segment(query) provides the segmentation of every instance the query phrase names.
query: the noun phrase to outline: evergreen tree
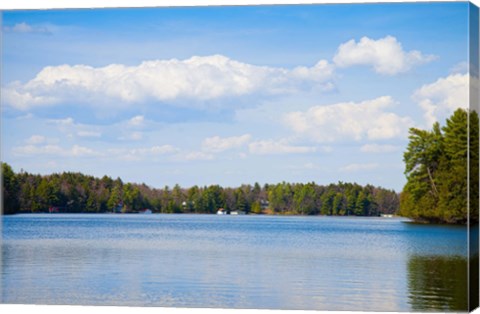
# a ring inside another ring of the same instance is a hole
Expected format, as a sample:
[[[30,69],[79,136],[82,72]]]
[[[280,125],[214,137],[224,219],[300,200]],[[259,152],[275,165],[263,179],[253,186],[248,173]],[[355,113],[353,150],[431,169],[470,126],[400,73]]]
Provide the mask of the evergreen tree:
[[[46,212],[51,207],[56,207],[62,212],[109,212],[113,211],[136,212],[143,208],[151,208],[153,212],[174,213],[190,212],[203,213],[214,213],[220,208],[257,213],[270,213],[304,215],[315,215],[321,213],[328,215],[347,215],[347,205],[351,207],[351,215],[357,207],[357,193],[363,191],[369,203],[367,210],[355,212],[359,215],[374,215],[377,198],[385,200],[383,206],[394,212],[398,206],[398,197],[396,192],[370,186],[362,187],[356,184],[346,183],[331,184],[327,186],[318,185],[313,182],[304,184],[300,183],[294,184],[283,182],[278,184],[252,185],[244,184],[236,188],[223,188],[218,185],[200,188],[196,185],[189,189],[183,189],[177,183],[172,190],[167,186],[163,189],[153,189],[144,184],[124,183],[118,178],[114,180],[104,175],[101,179],[79,173],[68,172],[43,176],[22,172],[16,175],[7,164],[2,164],[3,178],[3,191],[6,213],[27,212]],[[267,197],[270,204],[266,203]]]
[[[445,126],[441,129],[439,124],[435,123],[431,132],[412,128],[410,132],[410,141],[404,156],[405,166],[405,173],[407,177],[407,182],[403,189],[400,201],[401,214],[420,221],[450,223],[465,223],[468,218],[467,200],[468,196],[468,168],[469,146],[476,146],[476,152],[469,153],[477,159],[472,161],[473,165],[478,165],[478,117],[477,112],[469,112],[463,109],[457,109],[447,121]],[[473,123],[470,128],[477,131],[468,133],[469,127],[469,118]],[[478,221],[478,214],[473,219]]]
[[[18,211],[20,206],[19,198],[19,194],[20,188],[18,180],[14,172],[10,166],[6,163],[2,163],[2,173],[1,173],[3,181],[2,184],[3,206],[3,213],[8,214],[12,214]]]

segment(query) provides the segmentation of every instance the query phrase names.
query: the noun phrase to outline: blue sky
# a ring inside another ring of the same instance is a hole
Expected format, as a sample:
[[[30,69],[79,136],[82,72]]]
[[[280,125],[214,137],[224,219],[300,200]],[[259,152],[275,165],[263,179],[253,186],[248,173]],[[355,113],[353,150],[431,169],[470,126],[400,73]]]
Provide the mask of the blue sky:
[[[456,107],[467,107],[468,89],[467,63],[468,59],[468,4],[464,3],[359,4],[267,6],[11,11],[3,11],[2,108],[2,159],[12,165],[14,169],[43,174],[66,171],[78,171],[97,176],[107,175],[157,187],[178,183],[183,186],[214,184],[237,186],[243,183],[310,182],[325,184],[340,181],[379,185],[400,191],[404,183],[402,155],[406,145],[409,127],[430,127],[434,121],[442,122]]]

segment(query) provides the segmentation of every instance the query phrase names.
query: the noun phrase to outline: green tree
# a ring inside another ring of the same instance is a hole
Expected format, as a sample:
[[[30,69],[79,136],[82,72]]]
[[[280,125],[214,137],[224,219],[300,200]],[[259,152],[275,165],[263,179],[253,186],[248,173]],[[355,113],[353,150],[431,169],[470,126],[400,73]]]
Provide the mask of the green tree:
[[[410,141],[404,156],[405,166],[405,173],[407,177],[407,182],[403,189],[400,199],[400,214],[422,221],[448,223],[466,223],[468,219],[468,209],[467,205],[468,191],[468,169],[469,145],[478,146],[478,115],[474,112],[469,112],[463,109],[457,109],[447,121],[445,126],[441,129],[439,124],[435,123],[431,131],[415,129],[410,130]],[[469,121],[474,123],[470,127],[477,132],[468,134],[469,127]],[[470,154],[478,159],[478,147],[476,152]]]
[[[307,184],[296,185],[294,190],[293,203],[294,213],[304,215],[310,215],[314,214],[316,210],[316,206],[315,201],[317,196],[314,184],[309,183]]]
[[[235,207],[234,209],[238,211],[247,211],[247,204],[245,194],[243,190],[244,189],[239,188],[237,189],[236,189],[234,194],[235,196]]]
[[[335,215],[345,215],[346,211],[345,209],[344,198],[342,194],[342,193],[337,192],[334,197],[332,205],[332,214]]]
[[[107,202],[107,206],[109,210],[116,211],[122,200],[121,197],[121,191],[119,186],[114,186],[111,191],[110,196]]]
[[[3,181],[2,184],[3,206],[3,214],[13,214],[19,211],[20,208],[19,195],[20,188],[18,180],[14,172],[10,166],[6,163],[2,163],[2,173],[1,173]]]
[[[351,215],[355,213],[357,202],[357,195],[353,192],[355,191],[348,191],[346,195],[347,195],[346,214],[347,215]]]
[[[36,194],[38,202],[38,206],[37,210],[43,211],[47,211],[49,207],[54,206],[59,206],[59,199],[58,195],[59,191],[57,186],[46,178],[44,177],[41,181],[36,190]]]
[[[479,145],[479,117],[476,111],[473,110],[469,112],[469,179],[470,187],[469,192],[470,204],[470,223],[479,223],[479,190],[480,192],[479,183],[479,152],[480,154]]]
[[[270,206],[274,213],[284,213],[291,209],[293,199],[293,192],[290,184],[286,183],[285,181],[274,186],[269,188],[268,199]]]
[[[438,207],[439,194],[437,184],[437,171],[439,167],[443,149],[443,138],[441,132],[440,125],[435,123],[431,132],[414,128],[410,129],[409,143],[404,154],[405,170],[407,181],[402,193],[401,205],[401,215],[408,216],[420,220],[432,220],[439,216]]]
[[[322,206],[320,210],[320,213],[323,215],[332,215],[333,213],[333,204],[336,193],[332,190],[330,190],[322,195],[321,198],[322,202]]]
[[[360,191],[358,195],[356,200],[355,211],[354,210],[355,215],[360,216],[368,216],[369,212],[370,201],[367,195],[362,191]]]
[[[262,213],[262,209],[261,206],[260,201],[257,200],[252,203],[251,212],[255,214],[260,214]]]
[[[458,110],[446,121],[446,125],[442,129],[444,134],[443,141],[443,145],[444,149],[439,168],[438,176],[440,197],[439,198],[438,211],[442,220],[449,223],[465,223],[468,218],[468,179],[467,175],[468,171],[468,114],[466,110]]]

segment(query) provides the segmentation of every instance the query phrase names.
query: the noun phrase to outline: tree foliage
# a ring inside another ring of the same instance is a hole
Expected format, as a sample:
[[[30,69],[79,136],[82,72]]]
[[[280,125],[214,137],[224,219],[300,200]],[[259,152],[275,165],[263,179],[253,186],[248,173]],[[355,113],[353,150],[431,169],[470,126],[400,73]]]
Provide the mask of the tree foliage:
[[[214,213],[220,208],[230,211],[242,211],[254,214],[309,215],[345,215],[374,216],[382,213],[391,215],[397,211],[399,204],[399,197],[395,191],[389,190],[368,185],[363,187],[357,184],[341,182],[324,186],[313,183],[290,183],[266,184],[262,187],[258,182],[253,185],[245,184],[235,188],[213,185],[201,187],[194,186],[187,189],[176,185],[172,188],[166,186],[162,189],[152,188],[144,184],[124,183],[120,178],[114,179],[107,176],[97,178],[79,173],[68,172],[43,176],[23,172],[15,174],[9,165],[2,163],[5,213],[10,214],[21,212],[47,212],[54,207],[58,212],[75,213],[136,212],[147,207],[156,213]]]
[[[478,115],[474,112],[470,113],[463,109],[457,109],[450,118],[448,118],[444,127],[440,127],[439,123],[435,123],[430,131],[411,128],[408,147],[404,154],[405,170],[407,181],[401,195],[400,209],[401,214],[419,221],[442,223],[466,223],[468,219],[468,174],[469,156],[473,166],[475,162],[478,176]],[[469,118],[471,128],[469,137]],[[473,155],[469,155],[469,151],[474,151]],[[474,218],[478,223],[478,214]]]

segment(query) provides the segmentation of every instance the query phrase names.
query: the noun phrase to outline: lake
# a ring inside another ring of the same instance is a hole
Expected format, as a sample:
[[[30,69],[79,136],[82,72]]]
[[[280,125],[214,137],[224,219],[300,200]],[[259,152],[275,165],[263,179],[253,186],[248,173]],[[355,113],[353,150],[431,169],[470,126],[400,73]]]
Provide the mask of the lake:
[[[375,311],[465,311],[467,307],[467,229],[463,226],[418,225],[394,218],[268,216],[188,215],[147,215],[30,214],[3,217],[1,273],[1,303],[36,304],[61,304],[231,308]]]

